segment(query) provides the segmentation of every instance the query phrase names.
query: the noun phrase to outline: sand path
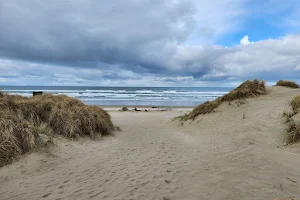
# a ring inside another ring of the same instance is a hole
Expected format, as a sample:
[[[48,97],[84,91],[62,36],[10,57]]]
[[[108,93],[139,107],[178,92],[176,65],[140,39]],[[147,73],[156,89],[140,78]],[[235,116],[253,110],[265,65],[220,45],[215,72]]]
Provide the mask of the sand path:
[[[114,122],[122,128],[122,132],[118,132],[115,137],[106,138],[102,141],[93,142],[89,141],[73,142],[61,140],[52,151],[52,156],[33,154],[12,165],[0,169],[0,200],[29,199],[114,199],[136,199],[140,200],[149,199],[157,200],[192,199],[226,199],[230,200],[253,199],[300,198],[300,167],[299,151],[283,147],[280,136],[283,126],[280,121],[280,114],[287,105],[288,100],[295,92],[287,89],[283,95],[275,89],[271,94],[254,101],[250,101],[240,107],[224,106],[216,113],[205,117],[199,118],[191,124],[179,127],[169,122],[173,117],[183,113],[180,109],[166,112],[111,112]],[[246,119],[242,119],[242,112],[246,112]]]

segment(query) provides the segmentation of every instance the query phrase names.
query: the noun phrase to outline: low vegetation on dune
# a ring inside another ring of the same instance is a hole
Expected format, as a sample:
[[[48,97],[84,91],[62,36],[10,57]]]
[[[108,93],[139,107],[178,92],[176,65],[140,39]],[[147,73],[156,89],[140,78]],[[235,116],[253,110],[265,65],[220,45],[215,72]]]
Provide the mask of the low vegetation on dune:
[[[300,86],[296,83],[292,81],[283,80],[279,80],[276,84],[276,86],[280,86],[292,88],[299,88]]]
[[[41,143],[38,133],[38,128],[32,123],[23,119],[20,115],[16,115],[12,113],[6,112],[1,111],[0,116],[0,127],[1,131],[0,138],[0,167],[9,163],[17,156],[33,150],[38,147]]]
[[[300,108],[300,94],[296,96],[291,100],[290,104],[292,108],[294,113],[298,113]]]
[[[300,139],[300,121],[291,120],[288,125],[287,131],[286,142],[288,144],[294,143],[299,141]]]
[[[300,140],[300,116],[299,118],[300,112],[300,95],[297,95],[291,100],[290,105],[292,108],[292,112],[286,112],[284,113],[284,117],[286,117],[287,129],[286,139],[286,143],[289,144],[297,142]],[[296,117],[297,116],[299,117]]]
[[[185,119],[193,119],[193,120],[199,115],[201,115],[214,112],[214,111],[221,103],[221,98],[217,98],[216,100],[212,101],[207,101],[204,103],[197,106],[193,111],[189,113]]]
[[[112,123],[109,114],[101,108],[96,106],[89,106],[76,99],[63,95],[50,95],[52,94],[39,95],[28,98],[17,95],[9,95],[0,93],[0,166],[8,164],[16,157],[39,147],[43,144],[42,134],[51,135],[61,135],[67,138],[74,138],[74,139],[85,136],[88,136],[94,139],[104,135],[110,135],[115,128]]]
[[[252,81],[248,80],[244,82],[238,87],[222,97],[221,100],[222,101],[230,101],[254,97],[266,94],[265,81],[260,81],[256,79]]]
[[[187,119],[186,120],[190,119],[194,120],[198,115],[201,115],[214,112],[215,110],[222,102],[227,101],[239,100],[252,97],[256,97],[257,96],[266,94],[265,82],[256,79],[252,81],[248,80],[243,83],[238,87],[227,94],[212,101],[208,101],[198,106],[183,119]]]

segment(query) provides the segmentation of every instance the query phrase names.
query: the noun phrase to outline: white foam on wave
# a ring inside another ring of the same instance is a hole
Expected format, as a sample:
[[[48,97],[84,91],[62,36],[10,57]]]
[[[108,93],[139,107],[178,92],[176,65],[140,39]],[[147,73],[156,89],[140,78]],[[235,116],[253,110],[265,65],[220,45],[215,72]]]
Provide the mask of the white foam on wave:
[[[84,90],[84,92],[97,93],[126,93],[129,91],[123,90]]]
[[[150,90],[137,90],[133,92],[137,93],[154,93],[154,91]]]
[[[171,94],[180,92],[181,91],[171,90],[169,91],[162,91],[162,93],[166,93],[166,94],[170,93]]]
[[[14,92],[12,93],[8,93],[11,95],[20,95],[26,97],[31,97],[32,95],[32,93],[22,93]]]
[[[228,93],[223,91],[197,91],[193,89],[190,91],[186,90],[186,91],[178,89],[178,90],[174,89],[168,90],[164,89],[158,90],[160,89],[137,89],[135,90],[131,88],[127,90],[119,89],[115,89],[115,90],[111,88],[107,89],[82,89],[74,88],[74,90],[70,89],[58,89],[56,88],[52,90],[46,89],[47,90],[40,89],[45,93],[60,94],[64,94],[72,97],[80,99],[83,101],[115,101],[123,101],[127,102],[134,101],[149,102],[164,101],[177,102],[175,101],[184,102],[199,102],[203,101],[212,100],[218,97]],[[13,89],[11,90],[1,90],[4,92],[11,94],[15,94],[24,96],[28,97],[32,96],[32,92],[38,90],[21,90]]]

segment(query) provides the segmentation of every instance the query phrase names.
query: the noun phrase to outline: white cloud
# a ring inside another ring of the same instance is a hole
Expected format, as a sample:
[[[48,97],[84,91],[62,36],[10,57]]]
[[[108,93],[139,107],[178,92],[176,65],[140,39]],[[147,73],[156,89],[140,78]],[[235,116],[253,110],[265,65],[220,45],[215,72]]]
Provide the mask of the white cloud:
[[[254,42],[250,42],[249,39],[248,35],[246,35],[240,40],[240,44],[243,45],[248,45],[253,43]]]
[[[173,57],[167,57],[164,61],[166,68],[157,70],[159,72],[147,73],[134,72],[134,70],[126,69],[116,64],[103,66],[99,68],[66,67],[48,64],[43,64],[30,62],[6,60],[0,59],[1,81],[5,84],[9,84],[20,85],[29,84],[37,85],[41,83],[45,85],[53,85],[57,84],[68,85],[117,85],[122,86],[126,85],[133,86],[174,86],[178,85],[183,86],[200,86],[212,84],[230,85],[234,85],[246,79],[260,78],[268,81],[273,82],[279,79],[288,79],[300,81],[300,35],[289,35],[281,38],[258,41],[250,45],[238,45],[231,47],[226,47],[214,45],[200,46],[179,45],[172,46],[173,50],[171,56]]]

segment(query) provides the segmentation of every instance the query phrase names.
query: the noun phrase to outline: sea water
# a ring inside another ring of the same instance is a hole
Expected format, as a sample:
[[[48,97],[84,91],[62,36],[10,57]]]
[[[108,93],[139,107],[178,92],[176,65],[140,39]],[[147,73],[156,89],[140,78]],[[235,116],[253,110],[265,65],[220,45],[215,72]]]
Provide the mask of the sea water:
[[[64,94],[81,100],[87,104],[93,105],[114,106],[186,106],[195,106],[206,101],[214,99],[227,93],[234,88],[226,87],[110,87],[68,86],[0,86],[0,90],[5,93],[12,94],[16,94],[28,97],[32,96],[32,91],[41,91],[45,93],[58,94]]]

